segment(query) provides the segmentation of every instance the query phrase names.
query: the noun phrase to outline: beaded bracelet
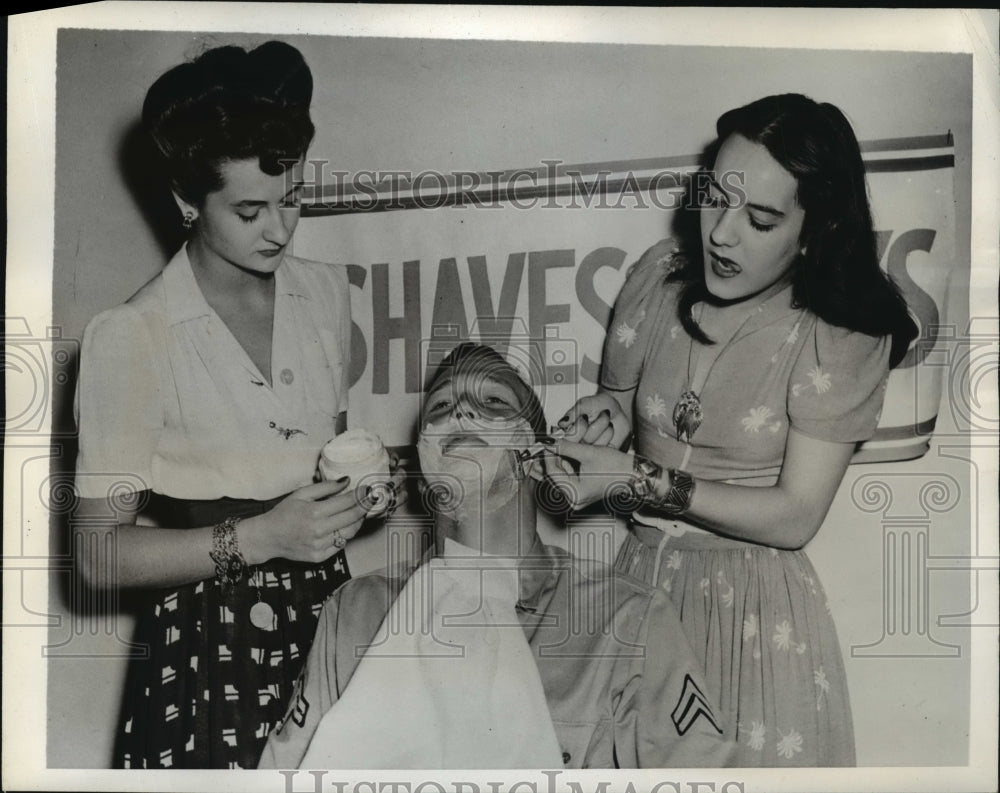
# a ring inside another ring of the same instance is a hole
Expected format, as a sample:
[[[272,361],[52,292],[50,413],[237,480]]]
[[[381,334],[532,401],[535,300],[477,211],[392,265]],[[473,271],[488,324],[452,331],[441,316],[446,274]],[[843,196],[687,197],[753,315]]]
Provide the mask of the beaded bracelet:
[[[248,570],[248,565],[239,550],[237,535],[235,529],[241,518],[235,517],[229,517],[213,528],[212,535],[213,544],[210,556],[216,566],[216,575],[223,590],[237,585],[245,578]]]
[[[688,511],[695,489],[695,480],[685,471],[672,468],[665,471],[659,464],[645,458],[635,455],[633,465],[633,469],[630,480],[630,487],[636,499],[653,508],[672,515],[680,515]]]

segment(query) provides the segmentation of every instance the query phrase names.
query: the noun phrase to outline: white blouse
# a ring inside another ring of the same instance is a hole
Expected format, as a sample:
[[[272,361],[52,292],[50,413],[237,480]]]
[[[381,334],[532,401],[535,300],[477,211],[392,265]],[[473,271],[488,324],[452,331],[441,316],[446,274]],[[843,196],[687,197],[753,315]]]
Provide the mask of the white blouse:
[[[222,497],[266,499],[284,494],[312,482],[321,447],[336,434],[336,417],[348,407],[347,373],[351,332],[349,289],[346,268],[286,256],[276,274],[270,386],[232,333],[206,301],[196,281],[184,247],[163,270],[125,303],[100,314],[88,324],[83,341],[75,406],[79,435],[76,486],[81,497],[100,498],[110,493],[148,490],[178,498],[213,499]]]

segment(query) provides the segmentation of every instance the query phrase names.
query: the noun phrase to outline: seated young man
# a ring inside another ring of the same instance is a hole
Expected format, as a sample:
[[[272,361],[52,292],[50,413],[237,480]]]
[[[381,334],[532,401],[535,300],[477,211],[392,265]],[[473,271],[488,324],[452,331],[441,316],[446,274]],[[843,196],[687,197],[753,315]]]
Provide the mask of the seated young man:
[[[542,543],[536,531],[535,482],[524,474],[523,451],[545,449],[545,420],[536,394],[501,356],[487,347],[464,343],[451,352],[435,375],[421,412],[418,450],[427,501],[433,514],[433,546],[422,563],[401,571],[373,573],[350,580],[325,603],[314,642],[285,720],[269,737],[259,768],[606,768],[723,766],[732,753],[715,706],[707,700],[701,673],[666,593],[606,569],[585,577],[565,552]]]

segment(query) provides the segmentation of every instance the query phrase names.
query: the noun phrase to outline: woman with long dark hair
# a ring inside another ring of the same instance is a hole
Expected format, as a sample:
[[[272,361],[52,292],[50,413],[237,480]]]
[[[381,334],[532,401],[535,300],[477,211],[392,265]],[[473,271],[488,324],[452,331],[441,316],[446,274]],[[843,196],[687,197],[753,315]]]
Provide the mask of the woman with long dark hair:
[[[320,448],[345,427],[351,318],[345,269],[292,257],[287,250],[298,220],[301,168],[315,129],[310,118],[312,74],[297,48],[271,41],[250,51],[231,46],[214,48],[162,75],[149,90],[141,114],[189,239],[163,270],[125,303],[93,318],[84,335],[77,398],[80,449],[77,467],[79,502],[75,523],[78,570],[89,585],[128,590],[126,601],[137,605],[136,656],[129,669],[113,763],[122,768],[252,768],[283,708],[308,650],[322,601],[350,576],[342,549],[359,528],[365,513],[346,481],[313,483]]]
[[[860,150],[850,124],[838,107],[791,94],[766,97],[719,118],[699,211],[700,239],[684,246],[669,240],[654,245],[633,268],[618,297],[606,342],[599,393],[580,400],[561,422],[569,437],[555,448],[575,465],[551,458],[546,468],[553,481],[570,489],[578,506],[624,491],[636,511],[616,561],[617,568],[668,589],[740,751],[736,766],[853,765],[855,749],[843,660],[821,585],[802,548],[822,525],[858,442],[871,437],[879,417],[889,370],[902,359],[917,331],[903,300],[879,266]],[[632,433],[635,456],[617,451]]]

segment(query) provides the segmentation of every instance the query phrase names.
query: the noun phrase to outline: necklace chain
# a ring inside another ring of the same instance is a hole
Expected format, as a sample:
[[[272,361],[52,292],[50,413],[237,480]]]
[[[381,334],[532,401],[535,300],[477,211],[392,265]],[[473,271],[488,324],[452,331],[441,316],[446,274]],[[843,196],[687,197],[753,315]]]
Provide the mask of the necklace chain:
[[[686,386],[674,407],[672,418],[677,438],[684,443],[690,443],[692,437],[703,422],[704,414],[699,394],[695,389],[691,370],[694,342],[694,338],[689,336],[689,345],[686,376]],[[751,318],[762,311],[767,302],[765,301],[750,311],[725,342],[718,345],[717,351],[708,364],[698,389],[703,389],[715,364],[749,322]],[[700,304],[699,321],[704,313],[704,304]]]

